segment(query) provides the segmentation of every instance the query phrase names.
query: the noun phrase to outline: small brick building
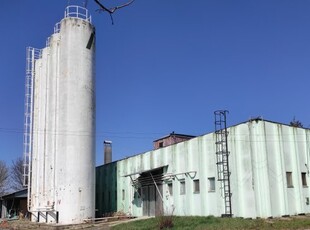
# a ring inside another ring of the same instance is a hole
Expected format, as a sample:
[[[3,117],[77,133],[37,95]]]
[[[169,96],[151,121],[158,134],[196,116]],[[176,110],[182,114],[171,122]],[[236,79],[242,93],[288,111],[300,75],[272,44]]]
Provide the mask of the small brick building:
[[[153,140],[154,145],[154,149],[158,149],[164,147],[181,142],[194,138],[196,136],[182,134],[178,134],[173,132],[168,135],[160,138],[154,141]]]

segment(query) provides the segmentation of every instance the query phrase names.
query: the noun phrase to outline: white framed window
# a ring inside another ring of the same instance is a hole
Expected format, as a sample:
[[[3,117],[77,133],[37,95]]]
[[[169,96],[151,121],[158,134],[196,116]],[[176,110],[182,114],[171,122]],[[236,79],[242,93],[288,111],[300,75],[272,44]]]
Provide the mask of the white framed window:
[[[181,180],[183,181],[180,181],[180,195],[185,195],[186,193],[185,180]]]
[[[304,187],[308,187],[307,184],[306,173],[304,172],[301,173],[302,182],[302,186]]]
[[[215,190],[215,177],[210,177],[209,179],[208,177],[209,186],[208,191],[210,192],[214,192]]]
[[[122,189],[122,200],[125,200],[125,191],[126,190]]]
[[[293,187],[292,172],[286,172],[287,186],[288,188],[292,188]]]
[[[197,180],[193,180],[194,189],[194,193],[200,193],[200,184],[199,179],[195,179]]]
[[[173,194],[173,184],[171,182],[167,184],[169,193],[171,197]]]

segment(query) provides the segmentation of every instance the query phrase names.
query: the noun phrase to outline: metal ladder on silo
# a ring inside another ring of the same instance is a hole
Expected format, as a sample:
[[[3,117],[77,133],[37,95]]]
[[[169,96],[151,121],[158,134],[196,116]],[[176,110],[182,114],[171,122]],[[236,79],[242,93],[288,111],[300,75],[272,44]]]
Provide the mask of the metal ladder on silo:
[[[232,217],[231,197],[232,195],[230,187],[230,182],[229,159],[229,155],[227,139],[228,133],[226,123],[226,114],[229,112],[226,110],[219,110],[214,112],[215,118],[215,134],[216,142],[215,140],[216,150],[217,170],[218,180],[222,183],[224,203],[225,207],[225,213],[221,217]]]
[[[33,106],[34,74],[34,70],[35,60],[41,57],[41,50],[30,47],[27,47],[26,54],[26,67],[25,90],[25,94],[24,117],[24,124],[23,147],[23,185],[28,188],[28,192],[27,201],[28,207],[30,207],[31,199],[31,165],[32,149],[33,125],[32,121],[33,117]]]

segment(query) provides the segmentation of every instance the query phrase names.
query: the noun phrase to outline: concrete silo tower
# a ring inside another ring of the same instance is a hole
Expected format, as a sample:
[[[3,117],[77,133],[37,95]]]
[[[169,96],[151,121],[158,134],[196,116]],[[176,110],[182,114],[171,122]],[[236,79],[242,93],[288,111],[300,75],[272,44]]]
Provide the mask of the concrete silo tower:
[[[25,111],[24,153],[25,159],[25,181],[28,186],[28,207],[34,221],[65,224],[80,223],[85,219],[95,216],[95,106],[95,29],[91,22],[91,18],[87,9],[79,6],[68,6],[65,11],[65,17],[54,27],[54,32],[47,40],[46,47],[42,49],[28,48],[27,53]]]

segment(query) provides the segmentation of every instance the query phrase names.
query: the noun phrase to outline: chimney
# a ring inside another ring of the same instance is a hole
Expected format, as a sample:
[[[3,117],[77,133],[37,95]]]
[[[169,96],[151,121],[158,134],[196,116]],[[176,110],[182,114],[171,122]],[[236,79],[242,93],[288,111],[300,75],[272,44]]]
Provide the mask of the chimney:
[[[106,164],[112,162],[112,141],[105,140],[104,143],[104,164]]]

